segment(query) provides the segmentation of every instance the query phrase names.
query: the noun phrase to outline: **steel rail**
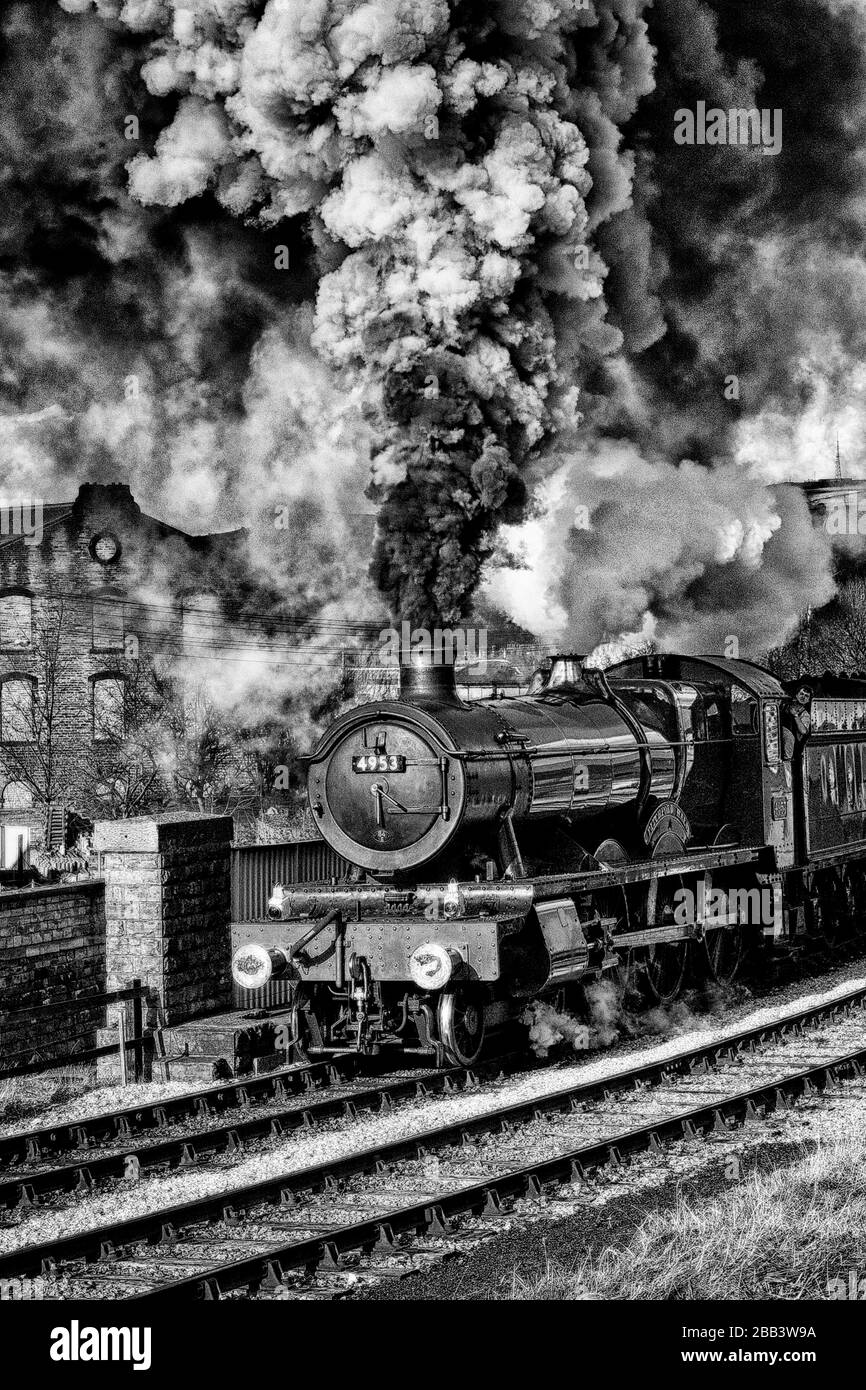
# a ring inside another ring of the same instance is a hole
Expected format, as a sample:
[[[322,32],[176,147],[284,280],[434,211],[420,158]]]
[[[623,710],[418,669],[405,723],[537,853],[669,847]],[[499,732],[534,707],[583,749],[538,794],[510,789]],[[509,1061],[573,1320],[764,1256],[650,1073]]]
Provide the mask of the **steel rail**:
[[[319,1121],[345,1115],[352,1119],[357,1109],[385,1108],[394,1102],[455,1087],[461,1076],[473,1080],[475,1073],[452,1068],[425,1075],[424,1080],[402,1077],[359,1088],[351,1094],[310,1099],[309,1104],[284,1108],[173,1137],[137,1148],[123,1147],[101,1155],[86,1151],[75,1161],[29,1173],[24,1170],[0,1182],[0,1208],[35,1205],[39,1198],[58,1193],[84,1193],[114,1177],[136,1179],[149,1170],[171,1165],[186,1169],[207,1156],[241,1151],[247,1139],[275,1137],[294,1129],[310,1129]],[[652,1083],[661,1073],[697,1067],[729,1044],[741,1049],[760,1044],[767,1035],[764,1026],[731,1036],[730,1042],[716,1042],[660,1062],[647,1063],[606,1080],[581,1083],[580,1096],[589,1101],[610,1090],[621,1090]],[[866,1001],[866,990],[859,990],[830,1007],[832,1012]],[[783,1021],[783,1027],[804,1026],[816,1014],[814,1009]],[[196,1096],[196,1115],[206,1115],[210,1103],[206,1092]],[[281,1097],[285,1073],[271,1073],[275,1080],[274,1097]],[[514,1060],[500,1057],[477,1069],[487,1070]],[[250,1104],[245,1087],[241,1087],[237,1105]],[[328,1077],[328,1088],[340,1082],[335,1073]],[[520,1120],[519,1107],[508,1118]],[[33,1148],[28,1148],[31,1159],[40,1156]],[[118,1116],[97,1116],[100,1123]],[[820,1016],[824,1016],[824,1005],[818,1005]],[[299,1073],[309,1077],[311,1068]]]
[[[753,1028],[744,1030],[605,1078],[575,1084],[528,1100],[504,1106],[283,1175],[51,1241],[26,1246],[0,1256],[0,1276],[51,1273],[60,1261],[105,1259],[117,1255],[119,1248],[137,1243],[176,1240],[180,1231],[208,1222],[237,1221],[238,1213],[260,1204],[281,1203],[291,1205],[299,1192],[324,1190],[332,1181],[371,1172],[390,1162],[417,1158],[435,1148],[464,1142],[467,1136],[504,1130],[544,1113],[571,1109],[600,1097],[712,1067],[741,1050],[755,1050],[772,1039],[800,1033],[809,1025],[851,1012],[866,1003],[866,989],[862,988]],[[811,1070],[824,1073],[834,1062],[825,1062]],[[767,1087],[757,1087],[754,1093],[763,1094]]]
[[[293,1129],[312,1128],[318,1121],[343,1115],[352,1118],[357,1109],[387,1108],[388,1104],[455,1087],[463,1077],[472,1081],[477,1073],[451,1068],[417,1078],[382,1079],[374,1085],[361,1087],[348,1095],[321,1097],[302,1106],[287,1107],[135,1148],[126,1146],[101,1155],[85,1149],[80,1158],[65,1164],[28,1173],[25,1169],[0,1182],[0,1208],[35,1204],[39,1198],[58,1193],[85,1192],[112,1178],[139,1178],[145,1171],[163,1166],[189,1167],[206,1157],[225,1152],[238,1152],[249,1139],[276,1137]],[[658,1080],[666,1073],[696,1069],[729,1047],[741,1050],[760,1045],[767,1036],[767,1026],[760,1026],[714,1043],[635,1068],[603,1080],[584,1083],[576,1090],[569,1087],[566,1093],[590,1102],[611,1090],[626,1090]],[[781,1031],[807,1026],[816,1017],[825,1017],[827,1005],[821,1005],[780,1022]],[[830,1006],[832,1013],[866,1002],[866,989],[855,991]],[[507,1118],[515,1123],[537,1108],[541,1102],[535,1101],[511,1108]],[[479,1072],[513,1061],[511,1057],[495,1059],[475,1069]],[[197,1096],[196,1114],[206,1114],[207,1092]],[[272,1094],[280,1098],[281,1074],[274,1074],[278,1085]],[[338,1076],[330,1075],[328,1086],[340,1085]],[[31,1148],[30,1159],[40,1156]]]
[[[341,1066],[354,1073],[357,1069],[355,1058],[347,1053],[328,1060],[321,1060],[219,1083],[166,1098],[107,1112],[58,1125],[53,1125],[0,1137],[0,1171],[38,1154],[45,1156],[73,1151],[99,1141],[164,1127],[172,1121],[190,1117],[200,1112],[201,1102],[217,1111],[241,1108],[255,1098],[281,1097],[289,1086],[298,1092],[315,1087],[321,1081],[339,1084],[343,1078],[338,1074]]]
[[[354,1118],[358,1110],[388,1109],[397,1101],[425,1096],[440,1090],[456,1089],[459,1078],[472,1084],[480,1072],[512,1065],[518,1059],[510,1055],[479,1064],[471,1073],[456,1067],[423,1074],[423,1078],[403,1077],[395,1079],[382,1078],[370,1086],[361,1086],[337,1097],[326,1094],[305,1104],[271,1110],[224,1124],[173,1136],[162,1141],[133,1148],[126,1146],[102,1154],[87,1150],[70,1163],[29,1172],[24,1168],[0,1183],[0,1208],[35,1205],[39,1198],[60,1193],[85,1192],[112,1178],[136,1179],[161,1166],[190,1167],[203,1158],[240,1151],[249,1139],[276,1137],[296,1129],[311,1129],[321,1120],[343,1116]],[[199,1095],[197,1115],[206,1115],[207,1099]],[[340,1078],[331,1076],[327,1090],[341,1086]]]
[[[861,1076],[866,1068],[865,1046],[773,1082],[751,1088],[674,1115],[570,1149],[558,1155],[498,1173],[473,1184],[436,1195],[435,1200],[414,1203],[332,1230],[326,1237],[314,1236],[278,1247],[128,1296],[126,1300],[175,1302],[220,1298],[222,1294],[244,1288],[252,1292],[280,1287],[288,1270],[339,1270],[341,1255],[373,1248],[381,1252],[399,1253],[396,1234],[449,1235],[448,1218],[501,1215],[503,1198],[544,1197],[546,1184],[566,1185],[586,1182],[588,1176],[606,1166],[623,1167],[623,1155],[652,1149],[660,1150],[664,1139],[706,1137],[707,1131],[730,1136],[724,1117],[759,1122],[761,1105],[771,1111],[790,1108],[790,1100],[825,1089],[847,1071]]]

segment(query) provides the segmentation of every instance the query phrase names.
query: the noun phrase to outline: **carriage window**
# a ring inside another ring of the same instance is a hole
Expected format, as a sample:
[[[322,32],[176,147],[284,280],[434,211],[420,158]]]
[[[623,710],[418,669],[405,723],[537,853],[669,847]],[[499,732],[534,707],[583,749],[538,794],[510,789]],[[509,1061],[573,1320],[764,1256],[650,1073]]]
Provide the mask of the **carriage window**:
[[[842,699],[814,698],[811,705],[812,731],[845,732],[856,732],[866,728],[866,701],[859,699]]]

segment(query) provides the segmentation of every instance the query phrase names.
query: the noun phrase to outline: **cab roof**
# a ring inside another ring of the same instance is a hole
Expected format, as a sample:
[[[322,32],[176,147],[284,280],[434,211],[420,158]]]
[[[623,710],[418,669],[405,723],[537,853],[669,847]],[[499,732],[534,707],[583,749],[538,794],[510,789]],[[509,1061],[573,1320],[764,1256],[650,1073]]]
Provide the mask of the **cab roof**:
[[[607,678],[640,676],[646,678],[703,682],[721,682],[728,686],[736,684],[757,697],[778,698],[785,696],[783,685],[768,670],[753,662],[710,655],[688,656],[671,653],[647,653],[607,668]]]

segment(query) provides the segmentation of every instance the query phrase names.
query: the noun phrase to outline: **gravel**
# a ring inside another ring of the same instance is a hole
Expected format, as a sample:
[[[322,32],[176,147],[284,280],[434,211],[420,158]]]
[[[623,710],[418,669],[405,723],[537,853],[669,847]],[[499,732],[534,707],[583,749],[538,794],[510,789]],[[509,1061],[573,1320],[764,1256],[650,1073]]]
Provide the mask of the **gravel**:
[[[312,1132],[297,1132],[271,1145],[266,1152],[217,1157],[202,1167],[159,1173],[134,1184],[120,1183],[81,1197],[62,1208],[32,1209],[0,1232],[0,1251],[7,1252],[31,1243],[40,1243],[206,1196],[231,1193],[234,1189],[417,1134],[420,1130],[485,1113],[502,1105],[533,1099],[570,1086],[611,1076],[624,1069],[687,1050],[690,1045],[722,1039],[737,1028],[773,1022],[800,1009],[828,1002],[856,987],[866,988],[863,960],[836,969],[822,979],[820,988],[809,989],[802,981],[779,989],[757,1007],[754,1000],[743,999],[721,1015],[709,1018],[687,1017],[679,1009],[672,1034],[664,1039],[633,1039],[603,1054],[588,1055],[549,1069],[513,1076],[477,1091],[428,1098],[404,1104],[394,1111],[326,1122]],[[92,1102],[99,1093],[114,1108],[118,1100],[130,1105],[177,1092],[171,1087],[138,1086],[122,1093],[118,1087],[85,1097]],[[786,1048],[786,1066],[797,1055],[798,1041]],[[46,1115],[42,1123],[69,1123],[68,1105],[65,1120]]]

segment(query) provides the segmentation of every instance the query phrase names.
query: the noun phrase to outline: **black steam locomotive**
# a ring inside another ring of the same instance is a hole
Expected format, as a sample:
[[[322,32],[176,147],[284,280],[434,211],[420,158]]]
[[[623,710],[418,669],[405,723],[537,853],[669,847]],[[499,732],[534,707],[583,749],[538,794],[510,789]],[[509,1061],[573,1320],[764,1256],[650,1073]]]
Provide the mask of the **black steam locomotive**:
[[[356,707],[335,720],[309,761],[309,802],[324,839],[351,866],[341,882],[274,887],[267,924],[249,924],[233,957],[234,980],[250,991],[279,976],[292,982],[294,1036],[308,1051],[401,1049],[434,1054],[439,1062],[471,1066],[494,1030],[519,1016],[530,999],[552,997],[599,974],[664,1004],[677,997],[689,968],[722,983],[732,980],[750,947],[789,952],[815,937],[832,942],[851,922],[866,876],[866,682],[813,683],[794,704],[770,672],[745,661],[653,653],[601,672],[584,668],[578,658],[556,658],[546,687],[531,697],[461,702],[449,665],[409,664],[402,668],[400,697]]]

